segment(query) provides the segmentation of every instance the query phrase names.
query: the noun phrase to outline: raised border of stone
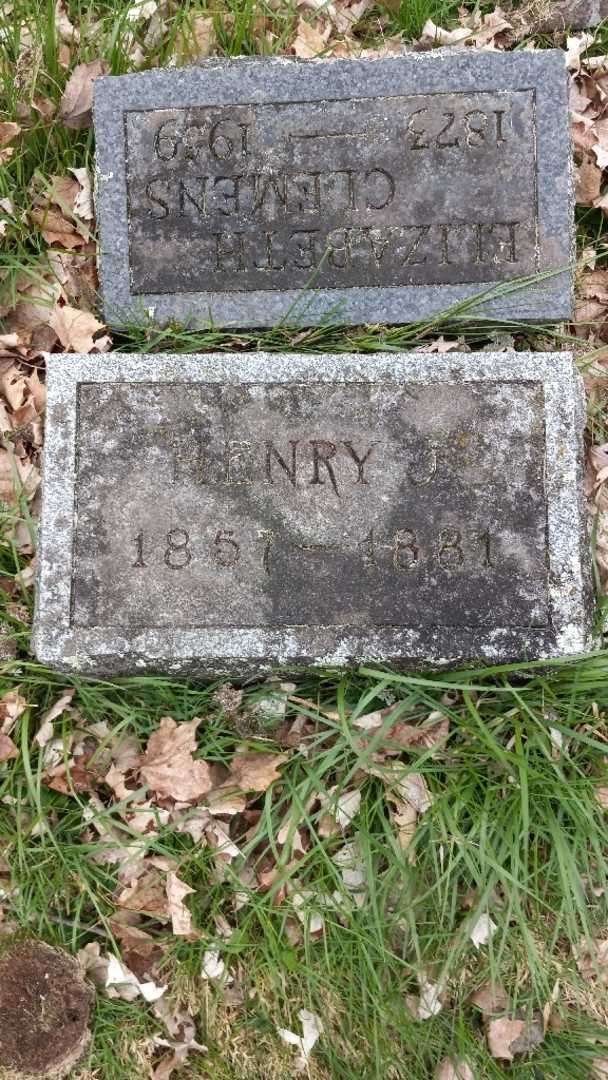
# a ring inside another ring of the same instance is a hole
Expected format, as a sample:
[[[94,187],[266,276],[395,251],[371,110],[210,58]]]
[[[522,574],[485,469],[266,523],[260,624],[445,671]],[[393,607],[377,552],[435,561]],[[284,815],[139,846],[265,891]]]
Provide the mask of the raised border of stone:
[[[105,356],[63,354],[48,356],[48,402],[37,598],[33,646],[40,661],[57,668],[89,674],[121,674],[160,671],[172,674],[243,674],[293,668],[302,664],[329,667],[371,662],[403,668],[442,667],[471,660],[494,663],[580,654],[590,647],[592,608],[582,480],[583,454],[584,390],[569,353],[506,353],[451,354],[440,360],[433,354],[319,355],[278,354],[130,355],[116,353]],[[84,382],[181,383],[293,382],[407,381],[424,385],[449,382],[530,381],[542,383],[545,397],[547,530],[550,613],[550,628],[437,629],[430,636],[414,628],[300,627],[237,629],[154,629],[119,632],[110,628],[72,629],[70,625],[71,574],[74,519],[78,385]]]
[[[99,268],[105,319],[112,326],[164,324],[173,319],[192,327],[215,325],[238,327],[271,326],[283,320],[294,326],[327,323],[408,323],[439,312],[492,289],[493,294],[466,314],[506,320],[562,320],[572,317],[574,248],[573,175],[568,113],[568,83],[563,50],[520,51],[512,53],[440,50],[367,60],[214,59],[179,70],[160,70],[95,80],[94,115],[96,138],[96,205],[100,236]],[[331,99],[351,96],[355,88],[359,96],[465,91],[474,92],[534,88],[536,101],[538,183],[537,188],[541,270],[552,274],[525,288],[508,283],[496,297],[496,283],[335,289],[162,294],[131,294],[130,285],[124,118],[125,111],[252,102]]]

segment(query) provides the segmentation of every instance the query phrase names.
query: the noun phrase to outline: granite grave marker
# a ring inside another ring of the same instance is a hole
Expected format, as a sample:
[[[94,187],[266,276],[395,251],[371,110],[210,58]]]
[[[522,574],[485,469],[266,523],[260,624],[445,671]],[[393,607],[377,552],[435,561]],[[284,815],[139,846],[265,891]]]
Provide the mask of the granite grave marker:
[[[590,639],[581,473],[584,408],[580,379],[568,354],[431,354],[310,356],[261,354],[48,356],[48,406],[35,641],[38,658],[52,666],[89,673],[119,673],[154,670],[176,673],[244,673],[305,664],[339,665],[369,661],[405,666],[569,655],[583,650]]]
[[[409,322],[522,278],[539,277],[532,286],[511,288],[476,307],[476,315],[535,320],[569,318],[572,308],[573,205],[566,68],[562,49],[510,53],[439,50],[384,59],[300,62],[282,59],[210,60],[196,67],[99,78],[95,81],[96,180],[100,246],[100,273],[106,320],[113,325],[179,320],[190,325],[265,326],[283,319],[291,323]]]

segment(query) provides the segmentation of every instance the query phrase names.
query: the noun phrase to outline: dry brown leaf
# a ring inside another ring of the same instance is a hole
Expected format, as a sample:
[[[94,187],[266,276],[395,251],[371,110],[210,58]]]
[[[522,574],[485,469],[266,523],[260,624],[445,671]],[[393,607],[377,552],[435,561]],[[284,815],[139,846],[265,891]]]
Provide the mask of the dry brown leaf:
[[[195,890],[181,881],[173,871],[167,874],[166,891],[168,910],[171,919],[173,934],[177,936],[192,936],[192,915],[183,902],[185,897],[195,892]]]
[[[178,724],[170,717],[161,718],[159,729],[150,736],[140,771],[148,786],[159,795],[172,798],[183,803],[192,802],[208,792],[213,787],[210,769],[206,762],[194,759],[193,754],[196,749],[195,731],[203,718],[194,718],[191,722]]]
[[[331,31],[330,23],[322,33],[301,17],[299,20],[296,33],[296,37],[293,43],[293,50],[296,56],[301,59],[309,59],[317,57],[326,50],[328,38]]]
[[[68,688],[54,704],[51,708],[42,715],[42,723],[51,723],[62,714],[71,702],[75,692],[74,688]]]
[[[399,781],[396,788],[396,793],[408,802],[420,815],[430,808],[433,800],[425,779],[423,775],[419,773],[413,772],[408,774]]]
[[[196,15],[184,20],[179,29],[175,41],[175,51],[180,63],[187,63],[197,61],[209,57],[215,49],[217,44],[213,16]]]
[[[496,39],[513,29],[512,23],[505,19],[504,14],[498,6],[494,11],[483,16],[482,27],[473,34],[472,39],[478,48],[485,48],[492,45],[496,45]]]
[[[437,25],[430,17],[424,24],[420,41],[422,45],[462,46],[467,40],[471,38],[472,32],[469,27],[459,27],[453,30],[449,31]]]
[[[119,907],[153,916],[163,921],[169,918],[166,876],[154,867],[145,871],[143,875],[132,885],[122,890],[116,902]]]
[[[78,43],[80,39],[79,31],[75,28],[69,18],[66,5],[65,0],[56,0],[55,11],[55,23],[58,36],[62,42],[71,43],[71,42]]]
[[[466,1061],[460,1061],[455,1063],[452,1059],[446,1058],[440,1064],[434,1075],[434,1080],[475,1080],[474,1073]]]
[[[487,1039],[490,1052],[493,1057],[502,1060],[513,1061],[515,1051],[512,1047],[524,1033],[525,1024],[523,1020],[513,1020],[506,1018],[500,1018],[489,1021],[487,1028]]]
[[[276,779],[280,778],[279,766],[287,760],[287,755],[263,752],[238,754],[234,756],[230,764],[230,775],[223,786],[228,787],[235,786],[244,792],[254,791],[259,792],[265,791]]]
[[[17,720],[29,706],[25,698],[20,694],[18,690],[10,690],[0,700],[0,731],[7,733],[11,732]]]
[[[158,8],[158,4],[157,0],[137,0],[127,9],[126,16],[128,22],[135,23],[149,20],[154,15]]]
[[[591,939],[582,939],[575,951],[576,962],[578,970],[586,981],[604,986],[608,986],[608,939],[595,938]]]
[[[67,83],[62,96],[58,116],[58,120],[68,127],[74,129],[81,129],[90,125],[92,117],[93,82],[96,77],[107,74],[110,69],[106,60],[98,59],[87,63],[78,64],[74,69]]]
[[[486,982],[476,991],[471,996],[469,1000],[471,1004],[475,1005],[485,1015],[490,1015],[499,1013],[505,1011],[508,1005],[508,996],[503,986],[499,983]]]
[[[61,307],[57,306],[47,321],[66,350],[78,353],[88,353],[95,349],[106,352],[111,343],[110,338],[106,335],[97,338],[93,337],[104,329],[104,324],[100,322],[89,312],[83,311],[66,304]]]
[[[0,732],[0,763],[4,763],[8,760],[18,757],[19,752],[16,746],[10,737],[1,731]]]
[[[389,796],[391,802],[396,809],[390,811],[390,819],[396,830],[399,844],[404,851],[408,848],[415,833],[418,815],[414,807],[408,802],[398,799],[393,796]]]
[[[21,127],[18,123],[7,121],[0,122],[0,148],[5,146],[15,138],[22,131]]]
[[[325,1032],[321,1019],[315,1014],[305,1009],[300,1009],[298,1014],[302,1027],[302,1037],[288,1029],[277,1028],[277,1033],[284,1042],[295,1047],[298,1053],[294,1063],[295,1072],[309,1072],[310,1060],[311,1053],[319,1037]]]
[[[470,939],[477,950],[478,949],[489,942],[498,928],[491,918],[488,913],[482,913],[476,921],[469,934]]]
[[[440,983],[434,983],[430,981],[426,974],[423,972],[418,975],[419,988],[419,995],[418,999],[414,999],[417,1018],[423,1020],[430,1019],[436,1015],[442,1010],[444,1003],[442,996],[442,989]]]
[[[35,208],[29,212],[30,218],[38,225],[45,241],[49,244],[58,243],[61,247],[71,250],[85,246],[86,240],[77,230],[72,222],[59,212],[48,208]]]
[[[0,503],[4,502],[8,505],[17,505],[21,494],[30,502],[40,484],[41,478],[39,469],[33,462],[20,459],[11,451],[0,449]]]
[[[75,214],[84,221],[90,221],[94,218],[93,195],[90,172],[84,168],[70,168],[78,183],[79,187],[73,203],[73,209]]]
[[[576,175],[575,197],[578,204],[589,206],[594,205],[600,194],[602,178],[602,170],[594,163],[588,160],[579,165]]]

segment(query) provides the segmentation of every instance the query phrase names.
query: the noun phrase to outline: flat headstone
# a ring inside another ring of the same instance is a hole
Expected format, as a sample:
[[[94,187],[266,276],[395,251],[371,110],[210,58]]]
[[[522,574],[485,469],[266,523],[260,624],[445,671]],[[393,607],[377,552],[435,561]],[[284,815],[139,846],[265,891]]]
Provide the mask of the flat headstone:
[[[578,30],[597,26],[608,17],[608,0],[538,0],[528,10],[530,30],[532,33],[571,30]]]
[[[583,393],[569,354],[519,354],[319,356],[262,354],[50,356],[35,651],[45,664],[88,673],[118,673],[154,670],[176,673],[241,673],[307,664],[330,666],[369,661],[405,666],[568,655],[585,649],[589,620],[582,496]]]
[[[94,112],[97,153],[97,206],[101,245],[100,271],[105,317],[113,326],[177,321],[191,325],[267,326],[282,320],[292,324],[414,321],[492,291],[474,313],[512,319],[568,319],[572,312],[573,199],[566,68],[562,49],[510,53],[439,50],[383,59],[298,62],[284,59],[211,60],[199,66],[96,79]],[[533,286],[513,288],[513,280],[540,276]]]

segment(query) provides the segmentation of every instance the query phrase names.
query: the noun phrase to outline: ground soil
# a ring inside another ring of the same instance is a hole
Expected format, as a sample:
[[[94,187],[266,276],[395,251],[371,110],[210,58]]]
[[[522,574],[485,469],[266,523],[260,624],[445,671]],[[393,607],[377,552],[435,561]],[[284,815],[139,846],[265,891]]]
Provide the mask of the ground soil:
[[[88,1022],[94,993],[84,980],[77,964],[69,955],[35,940],[22,940],[3,946],[0,956],[0,1072],[5,1069],[8,1075],[26,1077],[63,1076],[81,1055],[89,1040]]]

